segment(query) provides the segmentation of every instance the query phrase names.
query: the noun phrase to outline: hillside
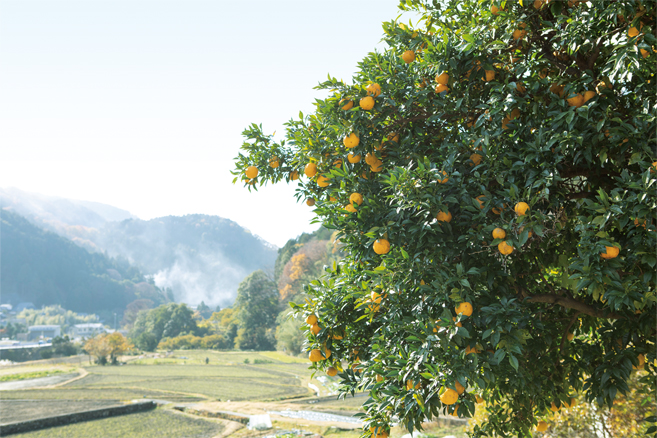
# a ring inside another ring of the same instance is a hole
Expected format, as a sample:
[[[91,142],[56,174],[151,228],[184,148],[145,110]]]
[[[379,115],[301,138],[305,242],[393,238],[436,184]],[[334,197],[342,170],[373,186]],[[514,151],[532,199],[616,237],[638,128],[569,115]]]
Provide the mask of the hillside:
[[[2,291],[2,303],[9,302],[15,304],[22,301],[32,302],[37,307],[56,304],[76,312],[97,313],[107,320],[113,313],[122,314],[128,304],[137,299],[150,299],[155,305],[167,301],[163,291],[147,282],[141,272],[124,260],[111,259],[102,253],[91,253],[60,236],[37,227],[21,216],[10,211],[0,209],[0,255],[2,262],[0,266],[0,287]]]
[[[153,275],[156,285],[173,289],[176,301],[198,304],[203,301],[213,307],[217,305],[226,306],[232,305],[236,295],[237,287],[242,279],[257,269],[273,270],[277,249],[234,222],[217,216],[201,215],[187,215],[182,217],[170,216],[158,218],[147,221],[136,219],[107,223],[94,238],[94,243],[112,256],[122,256],[137,264],[144,272]]]

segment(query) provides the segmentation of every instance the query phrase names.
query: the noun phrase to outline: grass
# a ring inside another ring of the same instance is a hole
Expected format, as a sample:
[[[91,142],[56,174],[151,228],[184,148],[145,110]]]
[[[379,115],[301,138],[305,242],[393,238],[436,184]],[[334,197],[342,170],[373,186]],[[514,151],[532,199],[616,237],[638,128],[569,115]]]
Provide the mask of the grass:
[[[58,368],[51,370],[45,370],[28,372],[11,374],[0,375],[0,382],[15,381],[30,379],[53,376],[51,375],[62,374],[66,372]]]
[[[219,423],[207,420],[193,418],[164,409],[158,409],[153,411],[90,421],[19,434],[11,435],[15,438],[105,438],[109,436],[116,438],[159,438],[166,437],[209,438],[219,435],[225,428]]]
[[[14,401],[2,403],[0,419],[0,423],[9,423],[30,420],[59,415],[120,405],[117,401],[111,400],[39,400],[35,401],[31,400],[12,400]]]

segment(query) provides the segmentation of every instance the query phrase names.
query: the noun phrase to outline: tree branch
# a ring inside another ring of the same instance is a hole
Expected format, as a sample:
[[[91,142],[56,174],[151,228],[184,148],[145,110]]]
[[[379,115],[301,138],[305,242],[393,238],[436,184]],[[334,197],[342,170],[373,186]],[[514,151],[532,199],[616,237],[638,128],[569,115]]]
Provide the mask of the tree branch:
[[[531,295],[523,294],[527,297],[525,301],[533,303],[539,303],[556,304],[566,308],[574,309],[584,314],[598,318],[617,319],[622,319],[622,316],[612,312],[610,313],[606,313],[601,310],[589,305],[568,297],[558,295],[544,294]]]

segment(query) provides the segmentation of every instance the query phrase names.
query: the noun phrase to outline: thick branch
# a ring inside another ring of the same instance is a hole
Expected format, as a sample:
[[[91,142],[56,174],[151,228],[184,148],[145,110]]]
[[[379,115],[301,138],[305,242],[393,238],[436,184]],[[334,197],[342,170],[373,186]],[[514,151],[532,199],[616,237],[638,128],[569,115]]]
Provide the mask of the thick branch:
[[[566,198],[570,200],[574,199],[578,199],[587,198],[595,194],[594,192],[590,192],[586,191],[588,192],[581,192],[571,193],[566,195]]]
[[[612,312],[610,313],[606,313],[601,310],[589,305],[568,297],[558,295],[544,294],[539,294],[535,295],[526,295],[526,302],[554,304],[567,308],[574,309],[584,314],[598,318],[617,319],[623,318],[622,316]]]

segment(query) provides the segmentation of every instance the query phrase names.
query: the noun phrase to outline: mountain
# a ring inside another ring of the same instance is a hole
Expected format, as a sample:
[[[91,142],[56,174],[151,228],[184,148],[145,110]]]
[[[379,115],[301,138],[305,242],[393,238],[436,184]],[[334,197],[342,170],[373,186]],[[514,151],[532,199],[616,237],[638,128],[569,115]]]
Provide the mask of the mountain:
[[[90,253],[72,242],[54,233],[39,228],[12,211],[0,209],[0,285],[3,303],[32,302],[36,307],[58,304],[67,309],[81,313],[96,313],[108,321],[113,313],[122,314],[128,304],[139,299],[148,299],[155,305],[168,301],[163,291],[147,281],[140,271],[125,260],[111,259],[102,253]]]
[[[237,287],[242,279],[257,269],[273,270],[277,252],[276,247],[257,237],[233,221],[216,216],[195,214],[180,217],[170,216],[148,220],[131,219],[120,222],[108,222],[93,239],[94,244],[106,251],[110,256],[124,256],[153,277],[156,285],[173,289],[175,300],[197,305],[202,301],[213,307],[219,305],[223,307],[232,305],[236,295]]]

